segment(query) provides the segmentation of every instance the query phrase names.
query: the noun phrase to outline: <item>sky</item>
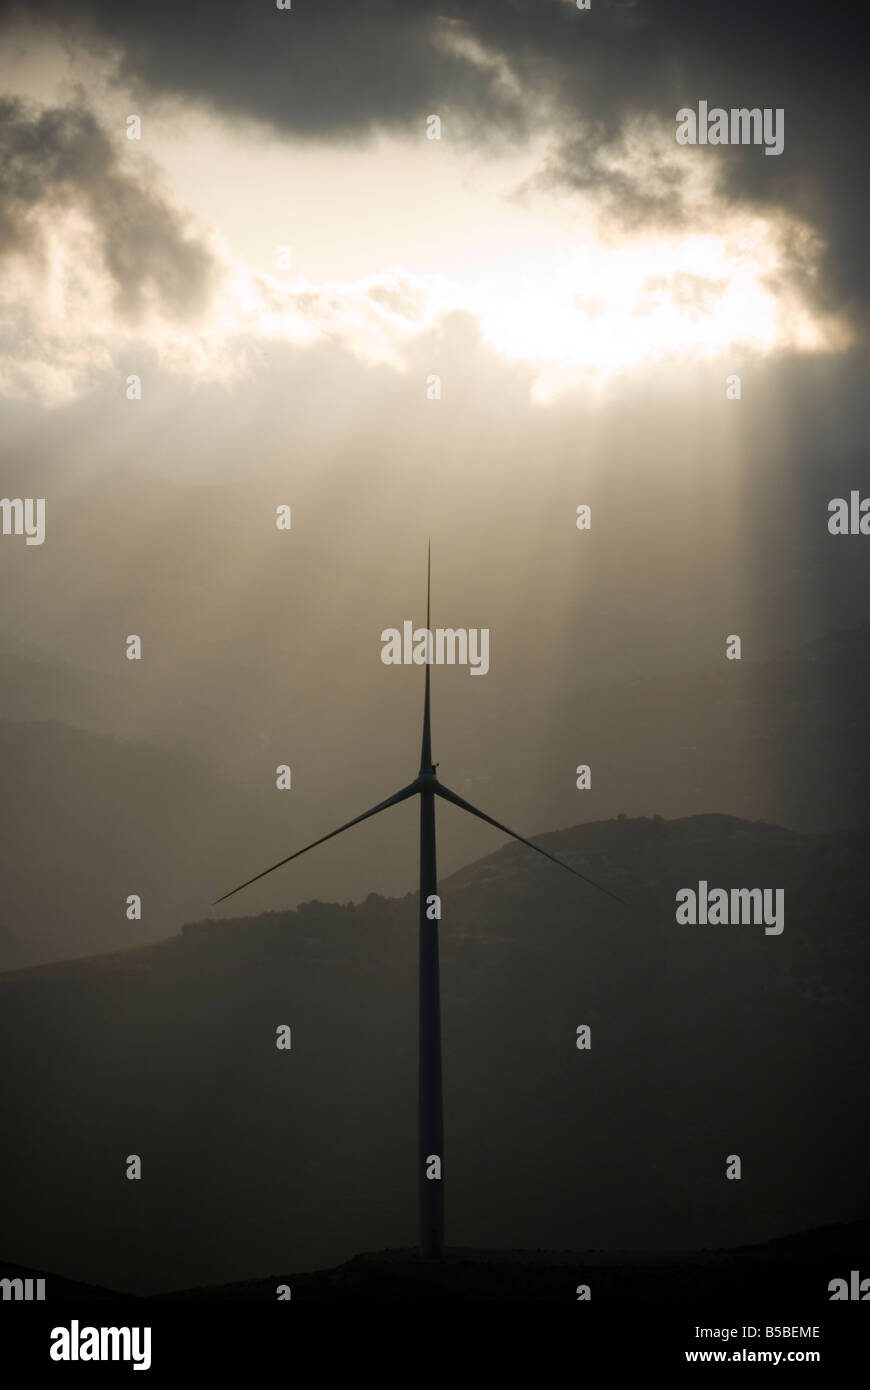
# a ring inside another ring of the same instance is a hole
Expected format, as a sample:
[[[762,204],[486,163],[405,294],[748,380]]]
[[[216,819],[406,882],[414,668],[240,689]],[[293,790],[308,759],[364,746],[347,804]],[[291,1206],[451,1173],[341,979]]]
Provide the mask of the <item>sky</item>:
[[[612,3],[585,12],[568,3],[439,6],[343,5],[299,1],[291,11],[235,5],[152,6],[140,16],[101,4],[7,9],[2,81],[7,194],[2,241],[10,321],[28,333],[27,352],[7,352],[2,380],[10,394],[34,393],[51,406],[85,393],[119,350],[152,349],[161,368],[197,384],[237,381],[267,347],[338,343],[365,364],[407,371],[409,351],[452,311],[471,315],[487,348],[531,369],[530,399],[546,403],[655,362],[753,354],[846,352],[863,314],[863,267],[850,263],[858,201],[844,165],[858,135],[848,107],[848,51],[834,11],[789,6],[792,29],[812,27],[823,44],[785,50],[780,27],[745,5],[707,6],[703,22],[680,6]],[[788,105],[782,153],[769,158],[758,146],[690,148],[675,140],[675,111],[704,97],[713,105]],[[821,138],[817,126],[824,112],[836,139]],[[139,117],[138,139],[127,139],[129,117]],[[772,67],[755,75],[766,45]],[[743,35],[752,17],[752,56]]]
[[[298,781],[285,834],[302,841],[371,803],[416,769],[419,672],[380,663],[381,630],[422,619],[426,542],[433,541],[433,623],[491,629],[491,669],[484,680],[446,669],[435,687],[436,757],[462,753],[472,782],[503,788],[522,834],[592,816],[574,796],[554,801],[541,786],[583,761],[583,690],[724,669],[726,636],[739,633],[748,664],[867,621],[865,537],[829,535],[828,501],[861,488],[866,471],[868,290],[864,131],[858,96],[867,58],[867,17],[853,4],[593,0],[587,11],[570,1],[293,0],[293,5],[46,0],[38,6],[0,4],[0,367],[4,495],[46,498],[46,543],[0,536],[0,646],[127,681],[126,634],[143,636],[140,687],[155,713],[147,729],[255,782],[286,760]],[[782,110],[784,147],[678,144],[676,113],[699,106]],[[379,867],[391,847],[380,843],[350,860],[341,891],[399,885]],[[451,866],[494,846],[475,828],[446,841]],[[654,810],[657,790],[621,783],[626,810]],[[258,847],[239,845],[230,878],[258,868]],[[191,718],[179,735],[182,702],[208,704],[213,725]],[[307,869],[298,882],[325,895],[336,880]],[[275,530],[279,505],[292,507],[292,530]],[[588,532],[576,528],[577,506],[592,508]]]

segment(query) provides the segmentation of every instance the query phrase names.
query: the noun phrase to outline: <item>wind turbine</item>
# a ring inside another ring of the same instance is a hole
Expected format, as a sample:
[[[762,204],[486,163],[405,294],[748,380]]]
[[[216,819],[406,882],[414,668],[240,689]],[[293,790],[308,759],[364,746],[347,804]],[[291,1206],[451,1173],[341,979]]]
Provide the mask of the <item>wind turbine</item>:
[[[444,1226],[444,1161],[438,923],[427,911],[438,891],[436,862],[435,797],[440,797],[494,827],[621,903],[621,899],[577,870],[466,801],[439,781],[432,759],[430,713],[430,661],[426,663],[420,771],[414,781],[365,812],[266,869],[218,898],[214,906],[288,863],[348,829],[413,796],[420,796],[419,956],[419,1172],[420,1248],[422,1257],[434,1260],[442,1255]],[[431,543],[427,560],[427,629],[430,633]],[[441,1176],[426,1176],[432,1160],[437,1158]]]

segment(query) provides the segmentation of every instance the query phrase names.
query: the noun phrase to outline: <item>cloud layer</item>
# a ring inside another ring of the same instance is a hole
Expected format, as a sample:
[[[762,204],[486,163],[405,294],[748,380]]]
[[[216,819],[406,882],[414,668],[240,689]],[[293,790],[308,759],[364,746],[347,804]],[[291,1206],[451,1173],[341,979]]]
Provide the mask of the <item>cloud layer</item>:
[[[135,320],[150,301],[172,314],[186,315],[201,309],[207,301],[214,273],[214,258],[205,243],[191,232],[182,216],[149,180],[146,171],[135,176],[121,167],[116,150],[94,115],[84,103],[38,110],[15,98],[0,98],[0,259],[15,256],[28,260],[44,258],[51,220],[74,209],[88,222],[97,256],[115,288],[116,308],[122,316]]]
[[[488,143],[550,130],[556,149],[547,174],[570,187],[599,188],[632,219],[680,217],[679,172],[667,150],[651,187],[648,164],[643,182],[613,167],[633,126],[671,128],[676,110],[704,98],[714,105],[784,107],[787,140],[782,156],[765,159],[758,147],[683,151],[686,169],[697,159],[715,160],[719,182],[731,199],[769,209],[778,207],[815,227],[827,244],[819,293],[828,307],[847,307],[857,319],[865,318],[870,291],[863,250],[865,221],[863,124],[854,99],[862,84],[870,31],[870,15],[849,0],[793,0],[787,7],[748,0],[693,6],[672,0],[597,0],[590,11],[580,11],[568,0],[418,0],[412,7],[397,0],[297,0],[291,10],[199,0],[156,0],[147,6],[118,5],[114,0],[48,0],[41,12],[62,27],[65,38],[114,53],[123,79],[144,91],[205,104],[228,118],[260,121],[297,138],[363,140],[376,129],[423,130],[427,113],[441,114],[446,137]],[[0,12],[14,17],[16,7],[3,3]]]

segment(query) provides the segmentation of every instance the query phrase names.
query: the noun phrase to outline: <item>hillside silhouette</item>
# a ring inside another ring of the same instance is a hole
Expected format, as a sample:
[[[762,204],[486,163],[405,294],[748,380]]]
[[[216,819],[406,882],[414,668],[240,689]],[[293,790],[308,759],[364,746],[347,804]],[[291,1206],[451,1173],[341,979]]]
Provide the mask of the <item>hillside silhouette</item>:
[[[868,870],[861,836],[801,834],[776,826],[711,814],[672,821],[625,817],[539,836],[539,843],[626,898],[625,910],[519,846],[505,847],[442,881],[442,961],[448,1246],[481,1250],[697,1250],[759,1242],[867,1215],[867,1122],[857,1061],[869,1039],[862,979],[867,966]],[[154,1293],[336,1266],[361,1251],[413,1247],[416,1236],[416,900],[370,895],[361,905],[309,902],[294,911],[193,923],[161,943],[0,976],[0,1039],[7,1059],[0,1136],[4,1258],[91,1284]],[[674,922],[674,891],[704,878],[712,885],[785,888],[785,931],[769,938],[759,926],[683,927]],[[743,1160],[742,1182],[725,1181],[726,1155]],[[143,1181],[124,1179],[129,1154],[142,1157]],[[292,1026],[292,1050],[276,1051],[276,1027]],[[576,1050],[576,1028],[592,1027],[592,1050]]]
[[[358,695],[344,714],[305,686],[306,673],[294,667],[294,697],[285,698],[287,672],[230,661],[186,672],[117,660],[111,672],[76,665],[4,637],[0,643],[0,744],[5,789],[0,822],[6,853],[0,944],[0,971],[159,940],[202,912],[219,892],[341,823],[414,775],[419,737],[420,670],[397,668],[397,682]],[[650,670],[603,684],[574,676],[534,736],[522,731],[523,705],[505,695],[473,710],[457,673],[438,669],[435,693],[435,745],[445,780],[460,794],[526,835],[545,825],[658,812],[672,819],[716,810],[817,832],[867,827],[870,733],[864,690],[870,678],[870,627],[828,635],[784,656],[699,667],[660,674]],[[416,886],[417,831],[407,807],[344,838],[340,849],[299,861],[284,879],[252,887],[244,905],[251,914],[282,901],[293,905],[312,897],[356,898],[366,886],[393,897]],[[443,874],[486,853],[498,842],[497,833],[450,812],[439,816],[439,863]],[[275,764],[289,760],[295,769],[292,793],[275,791]],[[577,793],[572,769],[581,758],[593,767],[592,790]],[[136,892],[144,898],[141,922],[125,919],[126,895]],[[357,730],[365,723],[369,733],[361,749]]]

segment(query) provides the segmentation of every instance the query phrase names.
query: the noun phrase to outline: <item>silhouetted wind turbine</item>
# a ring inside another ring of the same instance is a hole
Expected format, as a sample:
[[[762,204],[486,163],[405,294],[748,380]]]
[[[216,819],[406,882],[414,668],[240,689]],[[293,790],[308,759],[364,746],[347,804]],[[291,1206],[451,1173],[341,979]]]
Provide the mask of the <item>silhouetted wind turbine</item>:
[[[419,1151],[420,1247],[423,1258],[438,1258],[442,1252],[444,1223],[444,1163],[438,922],[426,912],[437,892],[435,817],[435,796],[441,797],[505,833],[622,904],[621,899],[574,868],[470,804],[438,780],[431,750],[430,703],[430,662],[426,663],[420,772],[414,781],[377,805],[254,876],[216,900],[214,906],[310,850],[384,810],[416,795],[420,797],[419,955]],[[430,633],[431,544],[427,561],[427,629]],[[440,1178],[426,1177],[432,1158],[439,1159]],[[430,638],[430,656],[435,647]]]

